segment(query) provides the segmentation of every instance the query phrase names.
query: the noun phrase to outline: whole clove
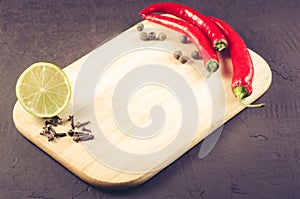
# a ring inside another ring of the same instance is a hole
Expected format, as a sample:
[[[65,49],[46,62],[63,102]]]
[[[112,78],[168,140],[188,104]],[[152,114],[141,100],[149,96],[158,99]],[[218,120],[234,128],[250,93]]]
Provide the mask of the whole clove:
[[[86,128],[87,127],[83,127],[82,130],[83,131],[85,131],[91,133],[92,131],[91,130]]]
[[[54,140],[55,138],[64,137],[68,135],[74,138],[72,139],[76,142],[90,140],[94,138],[94,135],[91,134],[91,130],[84,127],[90,123],[90,121],[84,122],[83,123],[77,122],[75,123],[74,115],[69,115],[69,117],[66,121],[70,121],[71,127],[71,129],[65,133],[64,132],[60,133],[56,132],[55,128],[58,124],[59,125],[63,124],[63,119],[58,116],[53,117],[45,120],[45,126],[43,126],[43,131],[39,134],[47,137],[49,142]],[[82,126],[82,131],[75,131],[75,129],[77,129],[81,128]]]
[[[91,122],[89,121],[85,122],[82,123],[78,122],[77,122],[75,126],[77,128],[79,128],[87,125]]]
[[[55,123],[58,125],[62,125],[63,123],[63,119],[58,116],[54,116],[52,119],[54,120],[54,124]]]
[[[73,139],[73,141],[77,142],[81,141],[85,141],[90,140],[94,138],[94,135],[90,134],[80,135],[76,135],[76,133]]]
[[[52,126],[48,126],[49,132],[51,132],[54,136],[56,133],[56,132]]]
[[[51,135],[48,131],[47,134],[45,130],[44,129],[41,133],[40,131],[40,135],[46,136],[48,139],[48,141],[52,141],[54,139],[53,135]]]
[[[52,119],[46,119],[45,122],[45,126],[50,125],[57,126],[57,123]]]
[[[63,122],[62,118],[59,117],[59,116],[55,116],[51,118],[45,120],[45,126],[50,125],[55,126],[63,124]]]
[[[75,136],[74,135],[74,131],[72,129],[68,131],[67,134],[71,137]]]
[[[54,140],[54,137],[51,133],[48,137],[48,140],[49,142]]]
[[[74,115],[71,116],[70,114],[68,121],[71,121],[71,127],[73,131],[75,128],[74,119]]]
[[[75,135],[73,138],[73,141],[78,142],[80,141],[80,139],[79,135]]]
[[[49,129],[53,136],[56,137],[64,137],[68,134],[64,133],[57,133],[52,126],[49,126]]]
[[[40,135],[47,136],[49,136],[44,132],[46,131],[42,131],[41,133],[40,131]]]
[[[50,130],[48,125],[47,125],[43,127],[43,132],[46,134],[50,134]]]
[[[90,134],[89,135],[82,137],[81,140],[82,141],[92,140],[94,137],[94,135]]]
[[[75,135],[88,135],[90,133],[80,132],[74,132]]]
[[[68,135],[65,133],[57,133],[53,136],[56,137],[64,137]]]

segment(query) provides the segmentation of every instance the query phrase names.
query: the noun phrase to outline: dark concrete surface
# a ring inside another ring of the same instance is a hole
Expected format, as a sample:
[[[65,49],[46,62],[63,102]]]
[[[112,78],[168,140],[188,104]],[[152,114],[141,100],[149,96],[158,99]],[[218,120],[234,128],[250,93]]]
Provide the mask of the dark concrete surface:
[[[246,109],[226,124],[220,140],[211,153],[203,160],[198,159],[199,144],[148,182],[134,189],[115,192],[102,190],[89,185],[79,179],[42,151],[23,137],[15,128],[12,119],[12,110],[16,100],[15,93],[15,84],[20,74],[31,64],[38,61],[48,61],[64,67],[81,57],[106,39],[125,30],[140,20],[138,11],[155,1],[113,0],[108,1],[84,0],[22,0],[0,0],[0,118],[0,198],[128,198],[253,198],[257,199],[264,198],[300,198],[300,121],[299,83],[300,71],[299,61],[300,55],[300,0],[217,0],[179,1],[195,8],[205,14],[219,17],[227,21],[242,35],[249,47],[264,57],[272,69],[273,82],[267,93],[257,101],[269,104],[263,109]]]

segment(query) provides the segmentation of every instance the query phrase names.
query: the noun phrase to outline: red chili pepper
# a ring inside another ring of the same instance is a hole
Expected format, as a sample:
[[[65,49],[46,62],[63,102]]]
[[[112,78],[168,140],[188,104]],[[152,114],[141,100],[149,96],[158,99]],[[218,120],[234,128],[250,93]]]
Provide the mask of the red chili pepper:
[[[177,3],[165,2],[166,3],[161,3],[153,4],[146,8],[141,11],[140,10],[140,15],[144,16],[145,15],[151,14],[154,12],[160,12],[168,14],[171,14],[188,22],[196,26],[197,26],[208,36],[212,43],[212,46],[218,51],[222,51],[227,45],[228,44],[226,39],[224,36],[216,26],[216,25],[206,18],[205,16],[193,9],[183,5]]]
[[[260,107],[266,104],[247,105],[242,103],[242,99],[246,97],[251,95],[253,89],[252,84],[254,73],[254,68],[252,60],[247,47],[244,41],[240,36],[230,25],[223,21],[217,18],[213,17],[208,17],[208,19],[215,23],[222,32],[226,37],[229,43],[229,48],[231,56],[233,67],[233,72],[232,83],[231,87],[234,94],[242,105],[249,107]]]
[[[196,46],[204,61],[206,68],[210,74],[218,69],[219,66],[218,61],[219,63],[218,57],[216,52],[211,45],[208,39],[205,35],[201,30],[195,26],[182,20],[177,19],[170,17],[153,14],[145,14],[141,16],[147,20],[148,20],[157,24],[159,24],[186,35]]]

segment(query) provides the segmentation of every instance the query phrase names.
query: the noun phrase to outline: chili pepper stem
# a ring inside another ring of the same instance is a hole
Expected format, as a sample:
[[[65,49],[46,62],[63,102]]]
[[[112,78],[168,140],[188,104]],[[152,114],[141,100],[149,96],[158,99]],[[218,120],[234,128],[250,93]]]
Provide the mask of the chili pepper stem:
[[[256,108],[263,107],[267,104],[264,103],[256,104],[246,104],[241,100],[244,98],[248,96],[249,95],[247,89],[245,87],[241,86],[238,86],[233,89],[233,92],[237,99],[240,105],[245,107],[252,108]]]
[[[214,48],[219,52],[220,52],[225,49],[227,45],[226,42],[222,41],[219,41],[214,44]]]
[[[207,74],[207,78],[209,78],[213,72],[214,71],[210,71],[208,75]]]
[[[218,70],[219,66],[218,62],[215,60],[209,60],[206,65],[206,68],[209,73],[207,77],[208,79],[212,73]]]
[[[263,107],[267,104],[264,103],[256,104],[245,104],[242,100],[242,99],[237,98],[240,105],[248,108],[258,108]]]

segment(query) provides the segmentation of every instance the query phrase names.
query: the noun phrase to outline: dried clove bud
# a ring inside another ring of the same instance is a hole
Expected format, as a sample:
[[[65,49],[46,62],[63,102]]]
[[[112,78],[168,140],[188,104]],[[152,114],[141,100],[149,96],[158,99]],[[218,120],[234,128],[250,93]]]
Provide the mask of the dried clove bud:
[[[42,131],[46,134],[50,134],[50,130],[48,125],[46,126],[44,126],[43,128],[44,130]]]
[[[82,123],[78,122],[77,122],[75,126],[77,128],[79,128],[87,125],[91,122],[89,121],[85,122]]]
[[[90,133],[80,132],[74,132],[75,135],[88,135]]]
[[[86,128],[87,127],[83,127],[82,130],[83,131],[85,131],[91,133],[92,131],[91,130]]]
[[[94,135],[90,134],[78,135],[76,134],[73,139],[75,142],[84,141],[90,140],[94,138]]]
[[[70,121],[71,125],[71,129],[65,133],[57,133],[54,127],[58,125],[64,124],[63,123],[63,119],[58,116],[55,116],[51,118],[45,120],[45,126],[41,127],[43,128],[42,132],[39,134],[47,137],[49,142],[54,140],[56,138],[60,137],[64,137],[68,135],[72,137],[75,142],[90,140],[94,138],[94,135],[90,134],[92,132],[91,130],[84,127],[90,123],[90,121],[85,122],[81,123],[79,122],[75,123],[74,115],[70,115],[67,121]],[[82,131],[73,131],[77,128],[79,128],[82,127]]]
[[[45,126],[49,125],[58,126],[56,125],[60,125],[64,122],[63,121],[59,116],[55,116],[51,118],[45,120]]]
[[[67,134],[71,137],[75,136],[74,135],[74,131],[72,129],[68,131]]]
[[[81,140],[82,141],[92,140],[94,137],[94,135],[90,134],[89,135],[82,137]]]
[[[73,141],[77,142],[80,141],[79,135],[75,135],[73,138]]]
[[[70,114],[68,121],[71,121],[71,127],[73,131],[75,128],[74,119],[74,115],[71,116]]]
[[[50,132],[55,135],[56,133],[55,129],[51,126],[48,126],[49,132]]]
[[[40,135],[47,136],[47,135],[44,130],[41,132],[40,131]]]
[[[48,139],[48,141],[52,141],[54,139],[53,135],[48,132],[46,133],[44,129],[41,133],[40,131],[40,135],[46,136]]]
[[[63,122],[62,118],[58,117],[60,116],[55,116],[51,119],[53,119],[54,123],[59,125],[63,124]]]
[[[52,119],[46,119],[45,122],[45,126],[50,125],[57,126],[57,123]]]
[[[53,136],[56,137],[64,137],[68,135],[65,133],[57,133]]]
[[[48,140],[49,142],[54,140],[54,136],[50,134],[48,137]]]

